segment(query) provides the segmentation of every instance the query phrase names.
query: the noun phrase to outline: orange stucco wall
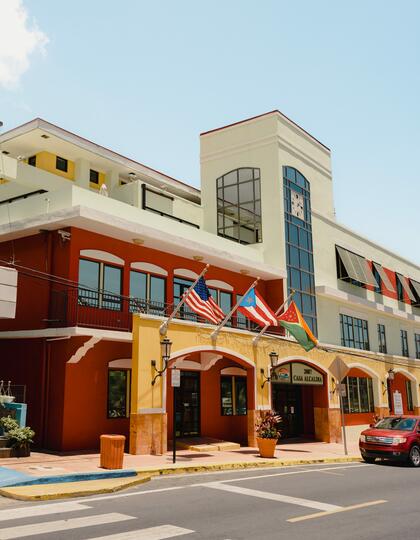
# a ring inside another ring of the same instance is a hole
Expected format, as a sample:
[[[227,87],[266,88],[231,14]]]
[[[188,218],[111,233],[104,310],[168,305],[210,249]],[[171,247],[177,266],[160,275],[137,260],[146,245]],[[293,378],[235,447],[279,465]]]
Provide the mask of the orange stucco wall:
[[[406,381],[409,380],[404,374],[400,373],[395,373],[393,381],[389,381],[391,393],[392,395],[396,391],[400,392],[402,396],[403,408],[404,414],[413,414],[413,410],[408,410],[408,405],[406,385]],[[393,402],[391,405],[392,409],[391,411],[393,414]]]

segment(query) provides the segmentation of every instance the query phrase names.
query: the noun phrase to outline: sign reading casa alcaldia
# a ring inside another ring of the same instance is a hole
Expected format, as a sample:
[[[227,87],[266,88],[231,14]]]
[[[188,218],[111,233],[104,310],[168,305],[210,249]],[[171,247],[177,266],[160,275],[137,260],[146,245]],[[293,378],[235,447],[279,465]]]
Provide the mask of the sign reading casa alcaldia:
[[[293,363],[284,364],[274,369],[272,376],[272,382],[291,384],[310,385],[323,385],[324,381],[323,374],[306,364],[299,362],[291,362]]]

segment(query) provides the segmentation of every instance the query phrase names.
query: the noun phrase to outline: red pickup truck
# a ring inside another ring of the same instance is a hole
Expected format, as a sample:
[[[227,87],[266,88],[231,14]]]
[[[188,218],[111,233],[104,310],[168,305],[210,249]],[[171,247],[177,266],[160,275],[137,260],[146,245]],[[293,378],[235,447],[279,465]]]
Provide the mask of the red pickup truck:
[[[359,447],[363,460],[368,463],[374,463],[376,458],[398,461],[404,461],[415,467],[420,467],[420,416],[391,416],[384,418],[361,433],[359,441]]]

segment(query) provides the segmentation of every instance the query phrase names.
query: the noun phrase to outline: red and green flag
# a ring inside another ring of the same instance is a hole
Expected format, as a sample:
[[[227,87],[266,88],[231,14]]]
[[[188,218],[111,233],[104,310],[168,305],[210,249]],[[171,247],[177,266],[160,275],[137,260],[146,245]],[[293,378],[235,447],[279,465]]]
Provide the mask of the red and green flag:
[[[307,352],[318,345],[318,341],[311,331],[293,300],[286,311],[277,318],[279,322],[297,341]]]

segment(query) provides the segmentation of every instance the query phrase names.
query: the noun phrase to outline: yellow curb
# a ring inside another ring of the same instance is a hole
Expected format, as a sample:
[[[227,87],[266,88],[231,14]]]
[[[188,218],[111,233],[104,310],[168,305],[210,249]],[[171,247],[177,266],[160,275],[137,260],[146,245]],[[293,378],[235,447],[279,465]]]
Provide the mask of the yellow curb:
[[[152,476],[195,473],[214,471],[220,471],[241,469],[274,467],[273,468],[301,465],[337,463],[342,463],[361,462],[361,457],[343,457],[341,458],[326,458],[294,460],[284,460],[274,459],[251,462],[239,462],[212,464],[171,466],[164,467],[136,468],[137,473],[146,473]]]
[[[4,488],[0,489],[0,495],[13,499],[26,501],[41,500],[49,500],[109,493],[115,492],[147,482],[151,479],[151,475],[147,475],[142,473],[137,473],[137,477],[114,478],[72,482],[66,482],[51,484],[41,484],[26,486],[20,486]]]

